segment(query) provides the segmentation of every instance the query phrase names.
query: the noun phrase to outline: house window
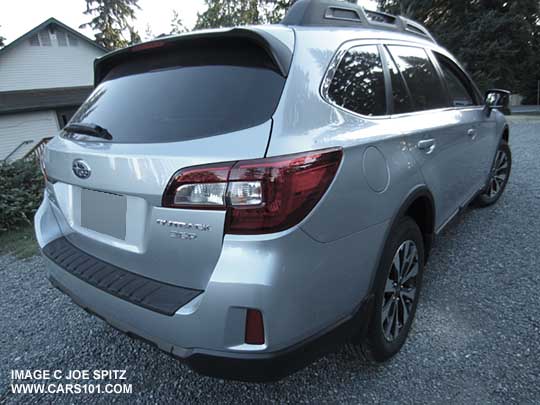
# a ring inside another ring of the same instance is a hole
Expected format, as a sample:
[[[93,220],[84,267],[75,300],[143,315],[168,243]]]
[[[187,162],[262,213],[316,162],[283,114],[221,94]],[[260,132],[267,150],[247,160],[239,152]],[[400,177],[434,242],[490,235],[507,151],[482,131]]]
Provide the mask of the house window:
[[[51,38],[48,31],[46,30],[44,30],[39,32],[39,39],[42,47],[43,46],[51,46]]]
[[[61,30],[57,30],[56,33],[56,37],[58,45],[58,46],[62,47],[66,47],[68,45],[67,43],[67,39],[66,32],[65,32]]]
[[[29,44],[32,46],[40,46],[40,44],[39,39],[37,34],[33,35],[29,38]]]
[[[78,44],[78,40],[74,35],[70,34],[68,34],[69,44],[71,46],[77,46]]]

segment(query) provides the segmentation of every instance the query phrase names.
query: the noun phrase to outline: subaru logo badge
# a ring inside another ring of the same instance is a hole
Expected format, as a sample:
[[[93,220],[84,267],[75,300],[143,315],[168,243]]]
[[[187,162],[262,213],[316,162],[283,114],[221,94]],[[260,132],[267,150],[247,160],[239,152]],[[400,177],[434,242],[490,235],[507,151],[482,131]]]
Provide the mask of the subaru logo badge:
[[[72,168],[74,174],[78,177],[82,179],[86,179],[90,177],[91,173],[91,169],[89,165],[84,161],[81,159],[77,159],[73,161]]]

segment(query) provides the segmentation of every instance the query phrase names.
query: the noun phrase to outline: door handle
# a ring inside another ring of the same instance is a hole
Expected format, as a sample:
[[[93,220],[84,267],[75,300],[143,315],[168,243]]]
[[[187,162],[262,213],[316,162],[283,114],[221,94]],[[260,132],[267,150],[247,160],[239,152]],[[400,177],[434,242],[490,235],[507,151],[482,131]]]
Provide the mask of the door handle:
[[[428,139],[426,140],[422,140],[418,142],[418,149],[422,150],[423,151],[427,154],[431,154],[435,149],[436,145],[435,139]]]
[[[477,133],[476,129],[472,128],[467,131],[468,136],[472,138],[474,140],[476,137]]]

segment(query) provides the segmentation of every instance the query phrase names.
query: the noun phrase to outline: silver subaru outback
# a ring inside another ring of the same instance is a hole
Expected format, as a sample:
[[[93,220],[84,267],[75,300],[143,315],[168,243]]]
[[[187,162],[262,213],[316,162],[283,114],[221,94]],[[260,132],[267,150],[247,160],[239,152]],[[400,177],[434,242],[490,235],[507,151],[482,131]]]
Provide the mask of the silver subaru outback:
[[[384,361],[401,350],[412,325],[432,240],[471,201],[482,207],[495,203],[504,191],[511,169],[508,125],[499,110],[506,92],[491,89],[484,98],[454,57],[438,45],[424,27],[405,18],[374,12],[343,2],[327,0],[299,0],[280,24],[195,32],[151,41],[107,54],[95,61],[95,90],[66,127],[48,144],[42,161],[46,180],[45,197],[35,219],[36,235],[46,261],[50,281],[76,303],[127,334],[147,340],[206,375],[243,380],[262,381],[278,379],[301,368],[344,341],[371,361]]]

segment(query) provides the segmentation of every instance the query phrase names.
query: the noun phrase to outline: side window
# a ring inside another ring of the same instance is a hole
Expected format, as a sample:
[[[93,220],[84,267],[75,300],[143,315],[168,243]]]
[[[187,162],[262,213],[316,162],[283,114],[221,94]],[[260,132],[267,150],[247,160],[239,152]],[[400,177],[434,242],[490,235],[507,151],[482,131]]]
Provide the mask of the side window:
[[[470,82],[457,65],[449,59],[441,54],[435,53],[438,62],[442,70],[447,84],[451,99],[452,105],[456,107],[475,105],[475,101],[474,91]]]
[[[378,116],[386,114],[386,105],[385,86],[383,69],[381,59],[376,45],[369,45],[355,47],[349,50],[344,56],[336,70],[327,92],[328,98],[337,105],[356,113],[369,116]]]
[[[413,99],[416,110],[426,110],[439,108],[443,108],[448,106],[447,94],[443,87],[439,77],[425,50],[421,48],[406,46],[389,46],[388,48],[392,56],[403,76],[407,84]]]
[[[385,57],[391,81],[393,108],[393,114],[400,114],[414,111],[414,107],[411,98],[401,75],[395,63],[392,59],[388,52],[385,51]]]

